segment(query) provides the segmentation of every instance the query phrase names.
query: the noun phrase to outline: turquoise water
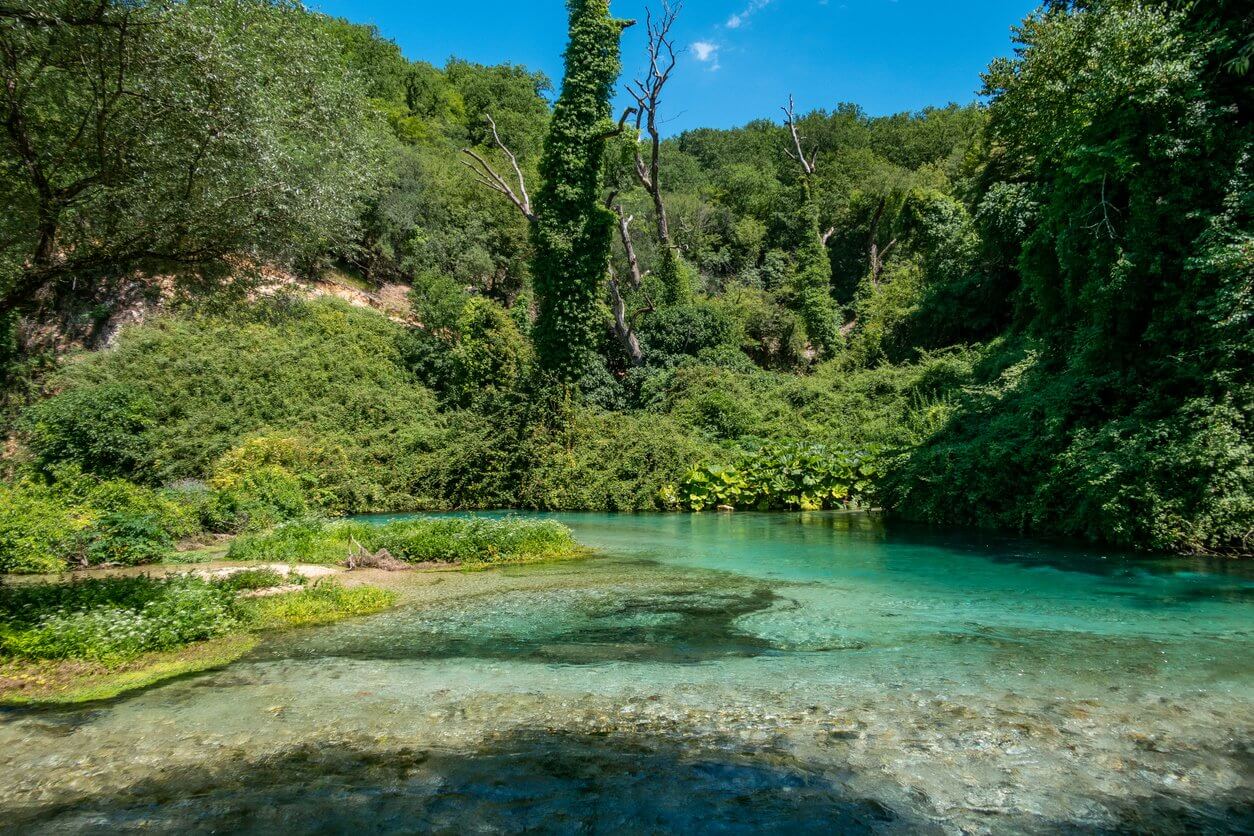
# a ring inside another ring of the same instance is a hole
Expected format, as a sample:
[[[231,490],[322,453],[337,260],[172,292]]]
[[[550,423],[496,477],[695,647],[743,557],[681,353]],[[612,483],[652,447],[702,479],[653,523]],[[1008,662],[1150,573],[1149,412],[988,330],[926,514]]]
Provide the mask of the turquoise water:
[[[277,636],[237,664],[88,709],[0,714],[0,822],[23,832],[207,831],[692,832],[1247,832],[1254,827],[1254,566],[1237,562],[1131,558],[989,536],[884,526],[873,516],[825,513],[798,515],[559,515],[598,556],[584,561],[479,572],[406,575],[401,607],[380,616]]]

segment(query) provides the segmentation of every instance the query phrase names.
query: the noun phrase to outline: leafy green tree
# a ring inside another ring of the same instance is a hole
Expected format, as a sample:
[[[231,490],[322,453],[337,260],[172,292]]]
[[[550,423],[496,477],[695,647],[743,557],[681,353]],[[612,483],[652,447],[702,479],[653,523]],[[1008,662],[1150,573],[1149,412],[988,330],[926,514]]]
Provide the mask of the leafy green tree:
[[[1025,298],[1014,323],[1025,336],[997,358],[985,387],[975,390],[946,430],[914,454],[900,476],[898,501],[908,512],[935,520],[1018,526],[1148,547],[1196,550],[1249,550],[1254,521],[1254,471],[1250,466],[1251,362],[1251,300],[1254,136],[1248,91],[1232,61],[1244,41],[1242,16],[1213,14],[1210,4],[1110,2],[1055,5],[1028,18],[1019,30],[1019,57],[994,61],[987,74],[991,136],[1001,156],[996,169],[1008,179],[983,199],[1010,229],[1022,221],[1027,235],[1018,263]]]
[[[587,369],[601,329],[599,302],[609,263],[614,217],[601,203],[602,162],[608,138],[615,133],[609,102],[620,71],[619,40],[628,22],[611,18],[608,0],[569,0],[570,30],[561,95],[556,103],[540,166],[542,185],[536,199],[532,238],[534,250],[533,274],[538,304],[538,316],[534,332],[540,362],[544,368],[566,382],[577,380]]]
[[[364,109],[362,91],[333,40],[321,37],[316,18],[296,6],[259,0],[99,3],[89,0],[19,0],[0,11],[0,109],[6,129],[0,135],[0,203],[0,259],[13,270],[0,269],[0,314],[31,307],[39,296],[88,297],[95,276],[115,276],[135,266],[205,265],[229,254],[298,262],[314,258],[336,242],[351,238],[364,196],[373,188],[377,131]]]

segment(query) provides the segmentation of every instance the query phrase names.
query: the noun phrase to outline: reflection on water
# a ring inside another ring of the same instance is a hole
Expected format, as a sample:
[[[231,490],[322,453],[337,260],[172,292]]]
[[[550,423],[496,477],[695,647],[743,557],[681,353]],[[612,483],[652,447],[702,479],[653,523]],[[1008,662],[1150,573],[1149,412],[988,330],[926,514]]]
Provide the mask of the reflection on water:
[[[1254,727],[1254,578],[1246,565],[1174,560],[1141,561],[998,538],[888,528],[865,515],[563,516],[603,556],[589,561],[477,573],[406,576],[402,607],[376,617],[279,636],[239,664],[84,710],[10,712],[0,717],[0,826],[27,832],[347,831],[774,832],[1237,832],[1254,827],[1251,742]]]

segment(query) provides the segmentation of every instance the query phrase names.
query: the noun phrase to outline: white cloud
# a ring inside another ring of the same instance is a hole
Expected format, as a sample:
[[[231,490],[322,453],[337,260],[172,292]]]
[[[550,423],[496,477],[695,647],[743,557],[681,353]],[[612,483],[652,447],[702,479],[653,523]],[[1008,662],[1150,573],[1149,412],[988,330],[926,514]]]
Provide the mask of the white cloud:
[[[697,61],[711,64],[710,69],[718,69],[718,58],[719,46],[709,41],[697,41],[692,44],[692,50]]]
[[[748,5],[741,11],[730,16],[725,25],[727,29],[737,29],[748,22],[749,18],[757,12],[772,4],[775,0],[749,0]]]

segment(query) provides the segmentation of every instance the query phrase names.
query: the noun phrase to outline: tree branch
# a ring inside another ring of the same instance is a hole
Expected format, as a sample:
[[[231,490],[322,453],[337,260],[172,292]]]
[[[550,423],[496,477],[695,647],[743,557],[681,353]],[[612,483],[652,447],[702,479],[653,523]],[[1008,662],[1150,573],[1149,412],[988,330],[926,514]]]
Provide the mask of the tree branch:
[[[525,180],[516,156],[500,138],[495,121],[489,114],[484,116],[490,126],[493,139],[498,148],[505,154],[512,167],[518,182],[518,192],[498,173],[485,158],[470,148],[461,149],[462,153],[474,161],[461,160],[476,176],[476,181],[508,198],[530,222],[535,222],[535,216],[526,187]]]
[[[627,256],[630,270],[630,280],[633,288],[640,288],[643,278],[630,229],[630,225],[635,216],[627,216],[623,207],[619,204],[615,206],[613,210],[617,216],[620,236]]]
[[[612,267],[610,267],[607,280],[610,306],[614,321],[613,330],[627,352],[633,365],[641,367],[644,363],[644,356],[638,339],[628,321],[625,302],[622,296]]]
[[[782,109],[785,114],[785,123],[790,131],[795,148],[795,153],[786,149],[786,153],[803,167],[806,176],[813,176],[816,170],[817,150],[808,158],[803,149],[803,139],[799,133],[795,113],[794,98],[790,93],[788,106]]]
[[[637,143],[635,155],[635,172],[639,182],[653,199],[659,244],[668,248],[672,246],[669,223],[660,181],[661,134],[658,125],[658,114],[665,87],[677,66],[679,53],[671,33],[682,7],[682,2],[671,3],[663,0],[660,16],[655,17],[651,9],[646,12],[648,68],[644,78],[634,80],[628,87],[628,92],[636,102],[635,123],[637,133],[647,132],[650,139],[650,154],[647,163]]]

